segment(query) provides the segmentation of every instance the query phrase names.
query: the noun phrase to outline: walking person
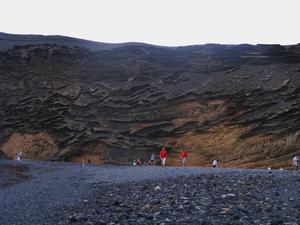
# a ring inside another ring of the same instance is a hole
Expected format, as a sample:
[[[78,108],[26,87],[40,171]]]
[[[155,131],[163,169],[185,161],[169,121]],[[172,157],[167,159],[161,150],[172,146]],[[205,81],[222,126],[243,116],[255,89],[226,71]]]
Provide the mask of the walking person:
[[[186,150],[181,150],[180,157],[180,158],[182,162],[182,167],[185,167],[187,155],[188,154],[184,151]]]
[[[82,157],[82,167],[85,167],[85,162],[86,158],[85,153]]]
[[[294,170],[298,170],[299,166],[299,157],[298,156],[294,156],[294,157],[292,161],[292,169]]]
[[[161,164],[164,168],[165,166],[167,156],[167,152],[165,148],[163,147],[160,152],[160,156]]]
[[[155,166],[155,153],[152,153],[152,154],[150,158],[150,163],[151,165]]]

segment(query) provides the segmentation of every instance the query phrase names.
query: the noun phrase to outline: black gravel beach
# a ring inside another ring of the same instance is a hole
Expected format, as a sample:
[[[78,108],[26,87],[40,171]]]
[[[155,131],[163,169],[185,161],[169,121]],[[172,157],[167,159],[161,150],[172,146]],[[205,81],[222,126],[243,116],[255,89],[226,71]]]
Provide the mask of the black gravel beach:
[[[67,163],[26,161],[18,162],[4,160],[0,162],[0,225],[23,224],[93,224],[97,225],[104,224],[193,224],[280,224],[293,225],[300,224],[300,173],[295,171],[265,170],[254,170],[199,168],[163,167],[140,166],[90,165],[83,168],[78,164]]]

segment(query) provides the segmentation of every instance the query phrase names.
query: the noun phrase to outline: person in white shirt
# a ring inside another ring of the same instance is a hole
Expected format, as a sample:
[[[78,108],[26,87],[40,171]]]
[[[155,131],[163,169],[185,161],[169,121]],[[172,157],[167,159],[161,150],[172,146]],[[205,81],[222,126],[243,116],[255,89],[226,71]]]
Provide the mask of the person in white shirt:
[[[213,160],[212,164],[215,169],[218,165],[218,164],[217,160]]]
[[[16,154],[16,160],[19,161],[20,161],[20,153],[18,151]]]
[[[23,152],[21,151],[16,153],[16,157],[17,161],[21,161],[21,157],[23,156]]]
[[[299,164],[299,157],[298,156],[294,156],[293,160],[292,161],[292,167],[294,170],[298,170]]]
[[[136,163],[136,159],[135,161],[134,159],[132,165],[134,166],[138,165]]]

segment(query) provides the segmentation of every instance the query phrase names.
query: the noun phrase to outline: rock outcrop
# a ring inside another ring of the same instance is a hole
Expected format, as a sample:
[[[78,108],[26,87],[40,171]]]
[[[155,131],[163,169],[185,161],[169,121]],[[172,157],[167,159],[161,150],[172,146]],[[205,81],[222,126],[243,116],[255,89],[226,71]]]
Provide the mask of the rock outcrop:
[[[269,45],[208,45],[171,48],[139,44],[125,44],[114,47],[92,51],[81,45],[75,46],[56,45],[43,43],[3,49],[0,53],[0,99],[1,131],[0,135],[1,151],[10,156],[21,147],[26,151],[29,158],[78,161],[84,153],[95,162],[126,162],[134,158],[149,158],[151,153],[166,145],[169,149],[169,163],[176,164],[178,160],[178,153],[184,144],[189,154],[189,163],[193,165],[206,165],[215,157],[225,166],[259,167],[269,165],[280,167],[288,165],[293,154],[300,153],[300,45],[291,46]]]
[[[0,159],[7,159],[7,155],[2,151],[0,149]]]

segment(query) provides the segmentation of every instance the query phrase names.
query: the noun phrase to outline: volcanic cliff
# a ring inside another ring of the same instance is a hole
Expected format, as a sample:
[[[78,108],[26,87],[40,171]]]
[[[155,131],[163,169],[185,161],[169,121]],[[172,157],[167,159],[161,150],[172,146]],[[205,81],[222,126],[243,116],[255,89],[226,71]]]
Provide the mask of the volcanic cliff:
[[[0,130],[0,154],[12,157],[22,148],[26,157],[32,159],[78,161],[84,153],[94,163],[113,162],[127,162],[135,158],[149,158],[152,152],[158,152],[163,145],[168,148],[170,158],[167,163],[178,164],[179,152],[183,147],[188,151],[190,165],[208,165],[212,159],[219,159],[224,166],[259,167],[270,165],[277,167],[289,165],[292,155],[300,152],[300,45],[287,46],[273,45],[220,45],[214,44],[180,47],[164,47],[138,43],[110,44],[91,42],[78,39],[56,36],[33,36],[11,35],[0,33]]]

